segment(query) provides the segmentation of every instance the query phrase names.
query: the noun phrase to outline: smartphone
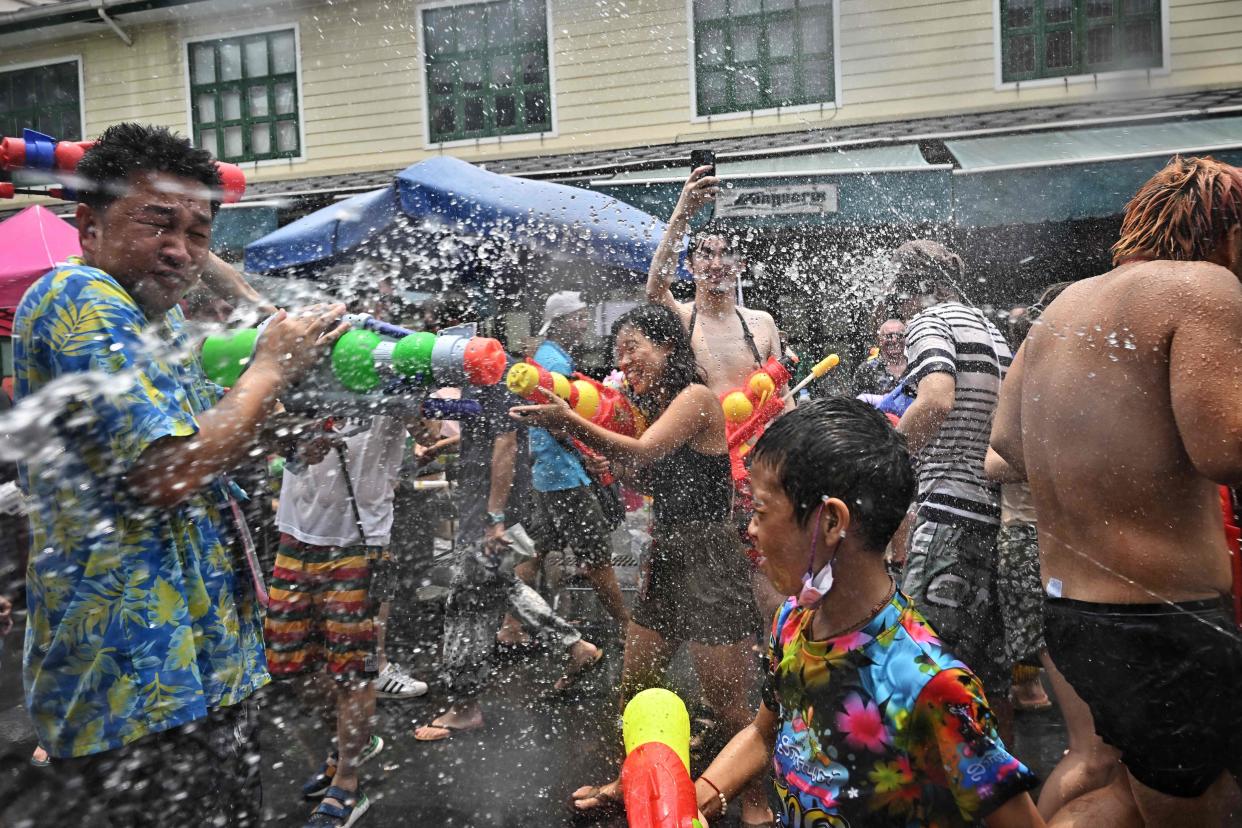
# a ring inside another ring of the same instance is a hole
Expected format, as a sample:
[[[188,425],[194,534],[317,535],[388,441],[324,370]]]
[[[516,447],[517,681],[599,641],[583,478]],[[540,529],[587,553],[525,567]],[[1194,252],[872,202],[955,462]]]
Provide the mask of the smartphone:
[[[692,150],[690,156],[690,166],[692,170],[708,165],[711,169],[706,175],[712,176],[716,176],[716,160],[714,151],[709,149],[700,149],[696,150]]]

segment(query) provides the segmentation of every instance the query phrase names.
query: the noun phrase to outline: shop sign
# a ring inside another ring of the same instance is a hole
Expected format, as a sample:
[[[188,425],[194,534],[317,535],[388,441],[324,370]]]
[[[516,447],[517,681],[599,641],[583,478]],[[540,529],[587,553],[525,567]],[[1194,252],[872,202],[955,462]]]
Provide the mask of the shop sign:
[[[716,216],[737,218],[793,215],[820,215],[838,212],[838,189],[836,184],[799,184],[775,186],[738,186],[726,187],[721,190],[716,201]]]

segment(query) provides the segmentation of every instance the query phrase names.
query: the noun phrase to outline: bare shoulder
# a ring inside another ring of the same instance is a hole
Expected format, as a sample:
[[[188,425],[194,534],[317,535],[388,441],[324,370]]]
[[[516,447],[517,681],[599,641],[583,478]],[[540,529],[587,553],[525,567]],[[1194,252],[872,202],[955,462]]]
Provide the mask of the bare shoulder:
[[[1161,292],[1161,299],[1176,303],[1198,304],[1200,299],[1205,296],[1242,295],[1242,287],[1237,276],[1226,268],[1212,263],[1200,261],[1191,262],[1162,260],[1141,263],[1128,268],[1122,273],[1120,268],[1098,279],[1116,274],[1129,291]]]
[[[756,326],[775,326],[774,318],[767,312],[762,310],[739,306],[739,309],[749,324]]]
[[[696,382],[686,386],[674,399],[683,400],[685,404],[696,406],[718,407],[718,402],[716,396],[707,385]]]
[[[1186,262],[1161,260],[1123,266],[1102,275],[1077,282],[1069,287],[1048,307],[1043,316],[1046,321],[1092,316],[1107,308],[1136,321],[1167,321],[1175,324],[1186,313],[1201,313],[1204,309],[1227,310],[1233,303],[1242,313],[1242,285],[1236,275],[1224,267],[1206,262]]]

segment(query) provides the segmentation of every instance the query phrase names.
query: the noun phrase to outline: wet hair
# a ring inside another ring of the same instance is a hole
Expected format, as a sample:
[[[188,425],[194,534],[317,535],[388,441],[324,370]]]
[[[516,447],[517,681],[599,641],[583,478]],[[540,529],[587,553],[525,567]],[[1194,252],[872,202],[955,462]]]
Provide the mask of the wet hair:
[[[740,256],[737,243],[737,237],[721,228],[709,224],[697,232],[692,236],[687,249],[687,261],[699,255],[703,245],[709,238],[719,238],[725,243],[725,251],[730,255]]]
[[[884,415],[868,404],[845,396],[836,396],[805,403],[770,424],[750,454],[752,465],[762,463],[773,469],[800,525],[805,526],[827,495],[845,501],[869,550],[883,551],[902,521],[915,492],[915,477],[905,438],[892,427]]]
[[[196,181],[212,190],[211,209],[213,217],[221,204],[216,194],[221,185],[214,158],[204,150],[194,148],[187,139],[161,126],[121,123],[109,127],[100,138],[85,154],[77,166],[76,173],[83,180],[77,186],[79,201],[97,210],[104,209],[124,193],[133,174],[142,172],[163,173]]]
[[[1242,171],[1209,157],[1189,157],[1175,156],[1167,166],[1150,179],[1126,205],[1119,238],[1112,248],[1114,265],[1133,257],[1187,261],[1203,261],[1208,258],[1232,226],[1242,222]]]
[[[899,268],[887,292],[892,296],[915,296],[934,295],[940,298],[963,298],[965,294],[961,287],[965,277],[965,265],[961,258],[942,244],[927,238],[904,243],[893,252],[893,259]]]
[[[670,351],[659,384],[652,392],[636,399],[636,403],[649,421],[654,420],[674,397],[691,384],[705,384],[705,379],[695,357],[688,334],[680,318],[670,309],[662,305],[644,304],[633,308],[615,321],[611,329],[611,336],[613,344],[624,327],[632,327],[657,346],[670,346]]]

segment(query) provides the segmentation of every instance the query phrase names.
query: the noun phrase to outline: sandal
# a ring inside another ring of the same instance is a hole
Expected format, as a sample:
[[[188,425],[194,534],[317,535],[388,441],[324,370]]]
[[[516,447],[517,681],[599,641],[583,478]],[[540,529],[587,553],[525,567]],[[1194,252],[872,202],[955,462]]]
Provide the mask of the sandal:
[[[605,651],[598,647],[596,656],[593,660],[581,666],[572,672],[567,671],[553,685],[554,691],[559,694],[571,691],[582,678],[595,670],[604,659]]]
[[[320,799],[325,796],[332,784],[336,771],[339,756],[338,752],[333,750],[318,771],[306,780],[302,787],[303,798],[310,800]],[[373,733],[367,745],[359,757],[355,767],[360,767],[383,750],[384,744],[384,739]]]
[[[713,740],[719,737],[721,726],[717,719],[707,716],[700,715],[692,719],[692,735],[690,741],[690,750],[696,752],[702,750],[705,745],[710,745]]]
[[[331,785],[325,793],[325,801],[319,804],[306,824],[304,828],[351,828],[370,807],[370,801],[361,790],[350,792]],[[328,803],[327,799],[335,799],[343,804],[339,806]]]

